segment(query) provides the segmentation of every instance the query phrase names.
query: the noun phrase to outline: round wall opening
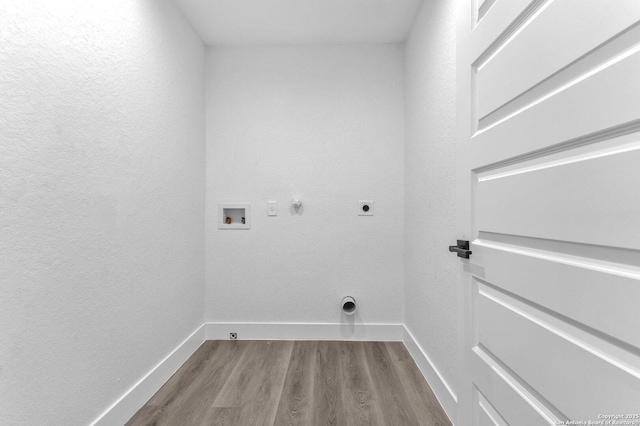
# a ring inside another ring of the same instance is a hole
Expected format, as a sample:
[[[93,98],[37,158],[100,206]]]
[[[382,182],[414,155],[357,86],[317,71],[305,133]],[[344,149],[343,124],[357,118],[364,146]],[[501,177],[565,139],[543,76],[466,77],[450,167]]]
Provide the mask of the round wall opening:
[[[355,312],[357,308],[356,306],[356,302],[354,298],[350,296],[347,296],[342,299],[342,304],[341,302],[343,312],[347,315],[353,315]]]

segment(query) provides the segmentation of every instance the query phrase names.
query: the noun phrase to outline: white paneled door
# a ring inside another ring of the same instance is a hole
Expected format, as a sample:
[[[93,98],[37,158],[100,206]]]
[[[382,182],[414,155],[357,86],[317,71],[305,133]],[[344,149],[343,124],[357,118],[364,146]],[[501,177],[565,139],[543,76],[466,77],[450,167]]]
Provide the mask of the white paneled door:
[[[458,52],[459,236],[470,241],[471,258],[458,260],[464,272],[460,290],[461,380],[458,395],[458,425],[508,425],[611,424],[640,425],[640,0],[461,0],[458,21]]]

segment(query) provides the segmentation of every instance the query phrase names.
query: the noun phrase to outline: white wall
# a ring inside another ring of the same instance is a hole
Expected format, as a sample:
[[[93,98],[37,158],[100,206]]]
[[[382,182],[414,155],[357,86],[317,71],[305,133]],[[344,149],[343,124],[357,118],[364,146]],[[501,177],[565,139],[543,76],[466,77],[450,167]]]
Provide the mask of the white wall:
[[[157,0],[75,1],[3,1],[0,8],[0,425],[87,425],[202,323],[204,268],[204,46],[170,2]]]
[[[206,236],[207,300],[206,317],[208,321],[338,323],[345,320],[338,306],[343,295],[354,295],[360,307],[354,323],[403,322],[403,219],[404,137],[403,48],[399,45],[358,46],[302,47],[211,48],[208,52],[207,89],[207,183]],[[217,230],[217,203],[249,203],[253,206],[251,230]],[[357,217],[356,201],[361,199],[375,201],[375,216]],[[278,200],[278,217],[267,217],[267,200]],[[289,209],[293,197],[301,197],[303,204],[299,215]]]
[[[456,120],[455,99],[455,2],[444,0],[424,1],[406,44],[405,57],[406,76],[405,215],[405,323],[447,384],[455,390],[457,361],[457,313],[458,258],[446,249],[456,241],[456,153],[455,132]]]

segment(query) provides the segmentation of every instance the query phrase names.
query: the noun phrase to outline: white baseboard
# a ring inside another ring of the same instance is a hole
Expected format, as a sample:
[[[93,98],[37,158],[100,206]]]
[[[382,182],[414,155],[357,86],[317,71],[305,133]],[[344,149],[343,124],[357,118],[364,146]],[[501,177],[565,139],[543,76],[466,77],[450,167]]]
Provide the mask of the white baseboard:
[[[402,341],[404,328],[402,324],[317,323],[226,323],[206,322],[205,327],[207,340],[224,340],[229,339],[229,333],[233,332],[237,333],[240,340],[348,340],[371,341]]]
[[[148,373],[106,410],[95,420],[91,424],[91,426],[104,426],[123,425],[142,407],[196,350],[205,340],[205,328],[203,324],[197,329]]]
[[[404,333],[403,337],[403,341],[409,352],[415,361],[420,370],[432,389],[436,397],[444,409],[449,418],[455,426],[456,422],[457,402],[456,394],[439,372],[423,348],[419,345],[410,331],[406,326],[403,326]]]

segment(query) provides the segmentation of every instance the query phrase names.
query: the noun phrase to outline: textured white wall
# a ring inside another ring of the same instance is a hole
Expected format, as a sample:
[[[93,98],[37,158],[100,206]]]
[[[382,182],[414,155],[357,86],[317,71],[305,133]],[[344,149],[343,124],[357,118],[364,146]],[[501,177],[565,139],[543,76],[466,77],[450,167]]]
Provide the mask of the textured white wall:
[[[87,425],[202,323],[204,280],[204,46],[170,2],[157,0],[75,1],[1,1],[0,15],[0,425]]]
[[[457,294],[459,261],[456,256],[448,252],[447,247],[456,241],[456,154],[455,131],[456,122],[455,21],[455,2],[446,0],[424,1],[406,44],[405,56],[406,87],[405,204],[405,323],[451,388],[455,390],[457,361]]]
[[[360,307],[355,323],[403,322],[403,219],[404,137],[403,48],[399,45],[374,46],[211,48],[208,52],[207,87],[207,184],[206,235],[207,299],[206,318],[211,321],[272,322],[313,322],[338,323],[344,320],[338,305],[343,295],[354,295]],[[217,203],[252,203],[252,228],[247,231],[217,229]],[[358,199],[375,200],[375,216],[358,217],[356,203]],[[289,206],[294,196],[303,199],[302,214],[293,214]],[[278,217],[267,217],[267,200],[278,200]]]

